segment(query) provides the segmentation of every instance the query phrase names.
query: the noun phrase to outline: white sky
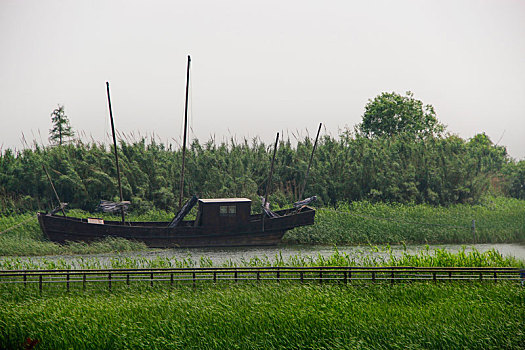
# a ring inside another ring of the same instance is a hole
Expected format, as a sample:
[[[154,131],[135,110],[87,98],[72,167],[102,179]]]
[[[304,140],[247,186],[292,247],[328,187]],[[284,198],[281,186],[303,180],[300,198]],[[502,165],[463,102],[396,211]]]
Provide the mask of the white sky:
[[[385,91],[403,93],[411,89],[417,98],[434,106],[440,121],[447,125],[450,132],[468,138],[485,131],[494,142],[500,141],[515,159],[525,158],[525,25],[525,1],[290,1],[50,1],[0,0],[0,146],[22,148],[22,132],[30,143],[35,140],[46,143],[51,124],[50,112],[62,103],[74,129],[84,131],[86,140],[110,142],[105,80],[110,81],[116,129],[124,133],[147,136],[154,134],[163,142],[180,143],[184,105],[186,57],[192,55],[191,136],[205,142],[213,134],[217,140],[259,136],[264,142],[273,142],[277,130],[293,139],[293,134],[314,136],[319,122],[324,122],[327,131],[336,137],[339,129],[360,123],[366,101]]]

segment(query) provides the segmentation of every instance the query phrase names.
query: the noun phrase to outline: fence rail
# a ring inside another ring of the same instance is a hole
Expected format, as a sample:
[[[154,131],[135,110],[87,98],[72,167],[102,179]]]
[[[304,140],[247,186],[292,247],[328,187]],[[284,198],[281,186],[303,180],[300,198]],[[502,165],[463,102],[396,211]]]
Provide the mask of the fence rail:
[[[166,268],[144,269],[36,270],[6,270],[0,271],[0,284],[24,284],[25,286],[37,284],[40,291],[48,284],[64,284],[67,291],[74,285],[81,285],[84,290],[87,285],[105,283],[110,290],[116,283],[129,285],[139,283],[148,283],[152,286],[161,283],[172,286],[176,284],[189,283],[193,284],[210,282],[214,283],[227,282],[253,281],[257,282],[276,281],[274,282],[287,281],[327,283],[387,283],[420,281],[488,281],[492,282],[505,281],[523,281],[524,271],[517,268],[499,268],[465,267],[446,268],[440,267],[240,267],[236,268]]]

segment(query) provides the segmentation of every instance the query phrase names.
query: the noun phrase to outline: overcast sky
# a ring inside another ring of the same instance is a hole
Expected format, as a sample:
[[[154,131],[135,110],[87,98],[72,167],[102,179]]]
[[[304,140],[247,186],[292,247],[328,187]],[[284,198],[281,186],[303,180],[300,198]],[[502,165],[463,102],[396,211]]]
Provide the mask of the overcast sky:
[[[136,137],[156,135],[160,141],[180,144],[184,103],[185,76],[187,55],[192,57],[191,82],[191,136],[206,142],[213,134],[217,141],[258,137],[271,143],[278,130],[293,140],[294,134],[314,136],[319,122],[324,122],[327,132],[337,137],[339,130],[359,123],[368,100],[385,91],[403,93],[410,89],[419,100],[434,106],[440,121],[448,126],[448,131],[467,139],[483,131],[494,141],[506,146],[511,156],[520,160],[525,157],[525,1],[303,1],[88,1],[0,0],[0,146],[22,148],[22,133],[31,145],[33,139],[47,144],[48,131],[51,127],[50,112],[62,103],[74,129],[82,131],[85,139],[110,142],[105,82],[110,82],[116,129]]]

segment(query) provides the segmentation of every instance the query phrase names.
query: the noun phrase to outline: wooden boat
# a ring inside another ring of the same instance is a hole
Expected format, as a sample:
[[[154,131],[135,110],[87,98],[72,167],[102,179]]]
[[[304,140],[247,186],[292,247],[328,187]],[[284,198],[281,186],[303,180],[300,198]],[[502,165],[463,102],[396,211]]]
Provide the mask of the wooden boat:
[[[125,220],[124,203],[123,199],[118,155],[110,97],[109,83],[106,83],[109,110],[113,139],[120,200],[116,207],[121,213],[122,221],[108,221],[98,218],[83,219],[66,216],[63,206],[46,169],[44,168],[60,206],[57,210],[50,213],[38,213],[37,217],[43,233],[52,241],[63,243],[69,241],[81,241],[88,242],[102,239],[106,237],[117,237],[144,242],[147,246],[164,248],[175,247],[207,247],[273,245],[279,243],[285,232],[296,227],[314,224],[315,210],[309,206],[309,200],[295,203],[293,208],[274,212],[266,205],[270,191],[273,168],[279,136],[278,132],[274,148],[270,172],[266,188],[266,196],[262,200],[262,214],[251,215],[251,199],[243,198],[199,199],[194,195],[183,207],[182,202],[184,183],[184,165],[186,145],[188,94],[190,57],[188,57],[185,116],[179,203],[180,210],[171,222],[130,222]],[[195,220],[182,220],[198,202],[199,206]],[[320,124],[301,194],[303,193],[320,129]],[[60,210],[64,216],[55,215]]]
[[[38,213],[38,221],[43,232],[52,241],[63,243],[67,241],[81,241],[88,242],[102,239],[106,237],[119,237],[143,242],[150,247],[168,248],[175,247],[211,247],[234,246],[258,246],[278,244],[286,231],[299,226],[310,225],[314,223],[315,210],[308,206],[303,206],[274,212],[275,216],[271,217],[259,214],[250,215],[251,205],[251,200],[244,198],[228,198],[224,199],[200,199],[196,220],[181,220],[174,226],[170,228],[170,222],[136,222],[106,221],[94,218],[83,219],[43,213]]]

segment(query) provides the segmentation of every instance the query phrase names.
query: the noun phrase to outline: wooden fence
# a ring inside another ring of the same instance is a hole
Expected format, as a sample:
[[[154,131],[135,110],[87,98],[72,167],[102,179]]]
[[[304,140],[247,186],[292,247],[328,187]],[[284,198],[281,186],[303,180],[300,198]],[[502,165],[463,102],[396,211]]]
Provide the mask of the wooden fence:
[[[68,292],[71,285],[81,285],[84,290],[88,285],[105,283],[110,290],[117,283],[129,285],[140,283],[148,283],[152,286],[157,284],[172,285],[179,284],[216,283],[232,283],[244,281],[265,282],[272,281],[277,282],[286,281],[353,284],[351,283],[390,283],[424,281],[487,281],[495,283],[499,281],[523,281],[524,271],[517,268],[493,268],[459,267],[449,268],[435,267],[283,267],[240,267],[236,268],[170,268],[136,269],[36,270],[6,270],[0,271],[0,285],[11,284],[38,285],[39,291],[43,290],[45,284],[63,284]]]

